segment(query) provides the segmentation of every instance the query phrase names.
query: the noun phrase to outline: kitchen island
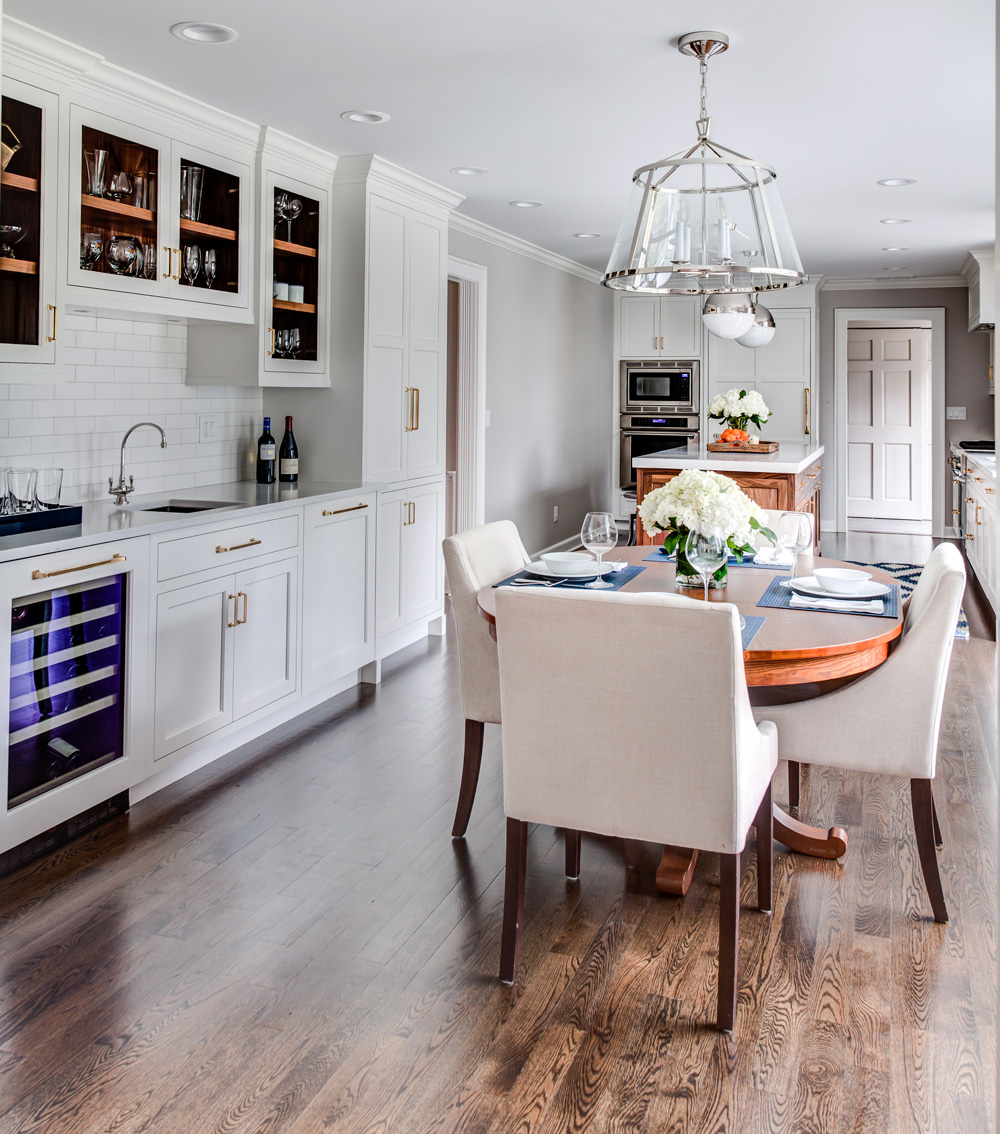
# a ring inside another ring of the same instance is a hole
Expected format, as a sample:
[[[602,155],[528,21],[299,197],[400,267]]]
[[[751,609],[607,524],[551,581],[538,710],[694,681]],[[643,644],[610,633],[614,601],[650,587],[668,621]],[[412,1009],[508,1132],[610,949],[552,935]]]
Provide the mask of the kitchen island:
[[[802,444],[782,443],[777,452],[756,454],[751,451],[721,453],[708,451],[704,445],[691,445],[638,457],[633,462],[637,483],[637,508],[647,493],[665,484],[684,469],[693,468],[721,473],[733,479],[747,495],[769,511],[800,511],[812,513],[815,518],[816,548],[818,552],[820,524],[820,495],[823,446],[810,447]],[[653,538],[645,533],[641,522],[637,522],[637,541],[641,546],[662,543],[663,535]]]

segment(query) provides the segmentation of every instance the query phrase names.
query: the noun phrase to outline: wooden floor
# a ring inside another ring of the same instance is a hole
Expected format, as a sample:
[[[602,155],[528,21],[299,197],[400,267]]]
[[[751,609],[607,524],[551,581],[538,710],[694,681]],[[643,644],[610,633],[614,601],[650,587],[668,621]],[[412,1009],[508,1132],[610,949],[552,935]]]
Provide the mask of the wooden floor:
[[[811,768],[805,774],[802,816],[848,828],[851,846],[840,864],[776,853],[774,912],[770,919],[754,910],[753,854],[745,854],[737,1027],[732,1037],[714,1032],[718,894],[717,858],[703,855],[689,895],[681,901],[654,892],[657,847],[645,846],[637,872],[627,873],[615,842],[584,837],[581,881],[564,879],[561,835],[541,827],[530,833],[525,937],[517,990],[498,983],[504,851],[499,729],[490,726],[479,794],[466,841],[449,838],[458,784],[462,734],[454,641],[430,639],[386,664],[383,684],[343,695],[286,731],[135,806],[130,814],[0,884],[0,1130],[88,1134],[239,1132],[669,1131],[976,1134],[994,1129],[996,910],[995,646],[971,612],[974,638],[955,644],[935,791],[945,842],[941,858],[951,922],[935,925],[921,884],[905,783]]]

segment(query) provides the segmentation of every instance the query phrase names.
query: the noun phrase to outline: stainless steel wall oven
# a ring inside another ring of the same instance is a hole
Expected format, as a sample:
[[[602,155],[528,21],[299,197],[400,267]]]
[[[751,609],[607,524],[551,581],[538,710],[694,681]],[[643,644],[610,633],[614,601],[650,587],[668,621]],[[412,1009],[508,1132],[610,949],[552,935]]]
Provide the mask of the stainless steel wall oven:
[[[652,453],[699,443],[699,420],[698,416],[645,414],[622,414],[620,425],[620,456],[619,485],[622,490],[633,490],[636,485],[636,475],[632,465],[632,460]]]

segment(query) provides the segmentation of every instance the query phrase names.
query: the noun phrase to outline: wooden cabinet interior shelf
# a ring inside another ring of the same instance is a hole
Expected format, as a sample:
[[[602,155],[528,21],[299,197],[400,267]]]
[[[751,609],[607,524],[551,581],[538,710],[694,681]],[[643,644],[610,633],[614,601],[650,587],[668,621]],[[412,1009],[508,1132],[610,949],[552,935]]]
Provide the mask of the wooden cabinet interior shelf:
[[[315,304],[293,302],[279,299],[273,299],[273,308],[278,310],[293,311],[312,314],[316,313],[317,308]]]
[[[32,192],[39,192],[39,181],[37,178],[20,175],[15,173],[3,172],[0,176],[0,186],[11,189],[17,189]]]
[[[237,234],[235,230],[203,223],[181,218],[179,224],[181,233],[192,235],[197,235],[218,240],[237,241]]]
[[[100,198],[85,194],[81,194],[81,204],[84,208],[128,218],[138,222],[152,223],[154,219],[154,214],[151,210],[141,209],[112,199]]]
[[[37,262],[4,257],[6,258],[0,258],[0,272],[9,272],[30,275],[37,275],[38,271]]]
[[[297,244],[275,239],[274,244],[275,251],[292,255],[317,258],[317,249],[309,246]]]

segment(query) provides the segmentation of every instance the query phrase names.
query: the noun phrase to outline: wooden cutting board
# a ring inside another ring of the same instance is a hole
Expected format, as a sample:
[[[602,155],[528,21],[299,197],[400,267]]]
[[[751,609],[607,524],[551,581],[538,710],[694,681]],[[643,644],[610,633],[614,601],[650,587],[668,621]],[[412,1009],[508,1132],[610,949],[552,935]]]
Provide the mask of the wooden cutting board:
[[[760,441],[757,445],[739,442],[710,442],[705,446],[709,452],[724,452],[729,453],[733,452],[746,453],[771,453],[779,450],[779,442]]]

